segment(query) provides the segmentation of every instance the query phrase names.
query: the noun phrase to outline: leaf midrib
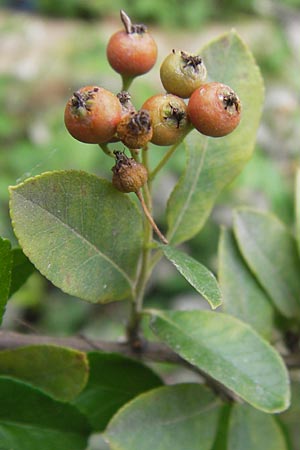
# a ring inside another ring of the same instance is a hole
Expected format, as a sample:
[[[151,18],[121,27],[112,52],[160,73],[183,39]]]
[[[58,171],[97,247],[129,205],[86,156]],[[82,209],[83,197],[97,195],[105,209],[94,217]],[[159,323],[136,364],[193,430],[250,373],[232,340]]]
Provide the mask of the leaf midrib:
[[[237,367],[230,361],[226,359],[221,355],[219,353],[215,352],[209,347],[202,343],[202,347],[207,351],[208,350],[214,355],[215,355],[219,358],[224,361],[228,364],[229,363],[233,368],[238,369],[238,372],[245,376],[245,379],[250,382],[253,387],[256,383],[245,373],[241,370],[239,366]],[[172,326],[172,327],[177,329],[179,333],[180,333],[193,343],[195,343],[193,339],[190,335],[185,333],[182,329],[177,323],[166,317],[159,314],[155,314],[155,317],[158,317]],[[271,391],[265,388],[265,391],[268,392],[274,399],[274,393]],[[211,373],[206,370],[205,370],[209,375],[213,376]],[[236,392],[234,388],[229,388],[231,389],[235,392]],[[242,397],[242,395],[238,392],[236,393]],[[200,365],[199,368],[203,370]],[[178,350],[176,352],[179,354]],[[187,359],[186,357],[183,358]],[[251,403],[254,404],[254,402]]]
[[[126,280],[131,288],[133,288],[133,282],[122,268],[117,264],[108,256],[101,252],[99,248],[94,244],[89,241],[86,237],[82,235],[75,229],[68,224],[64,222],[52,212],[49,211],[31,199],[26,198],[25,196],[21,194],[14,190],[14,195],[19,196],[27,202],[34,205],[40,209],[46,214],[53,218],[58,222],[71,233],[72,233],[80,240],[89,246],[95,251],[96,255],[100,256],[115,268]]]
[[[171,241],[174,236],[176,233],[185,214],[190,204],[190,201],[195,191],[195,187],[196,187],[203,167],[206,153],[208,145],[208,138],[206,138],[205,143],[203,146],[201,161],[199,165],[195,175],[186,201],[179,215],[178,215],[172,230],[168,236],[170,241]],[[183,177],[187,176],[186,175],[188,167],[188,166],[187,164]],[[178,189],[182,184],[184,179],[184,177],[178,186]]]

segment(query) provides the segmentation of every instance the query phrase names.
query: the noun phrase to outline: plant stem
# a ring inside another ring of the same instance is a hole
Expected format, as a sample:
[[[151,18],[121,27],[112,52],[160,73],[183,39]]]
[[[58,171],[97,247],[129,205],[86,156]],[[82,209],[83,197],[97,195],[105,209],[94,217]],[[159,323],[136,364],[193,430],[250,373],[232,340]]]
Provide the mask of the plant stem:
[[[168,151],[167,151],[162,159],[154,169],[149,175],[149,179],[150,181],[154,179],[157,174],[163,167],[168,161],[174,153],[175,151],[183,141],[186,136],[192,129],[193,128],[190,128],[181,139],[168,149]]]
[[[121,75],[122,79],[122,91],[128,91],[134,79],[135,78],[131,76]]]
[[[115,156],[113,152],[109,149],[107,144],[105,143],[101,144],[98,144],[100,148],[101,148],[104,153],[111,157],[115,159]]]
[[[166,238],[161,232],[154,221],[154,220],[147,207],[147,205],[146,205],[142,194],[141,191],[137,191],[136,194],[140,202],[143,209],[145,215],[150,224],[157,235],[162,242],[162,243],[167,244],[168,244],[168,240]]]

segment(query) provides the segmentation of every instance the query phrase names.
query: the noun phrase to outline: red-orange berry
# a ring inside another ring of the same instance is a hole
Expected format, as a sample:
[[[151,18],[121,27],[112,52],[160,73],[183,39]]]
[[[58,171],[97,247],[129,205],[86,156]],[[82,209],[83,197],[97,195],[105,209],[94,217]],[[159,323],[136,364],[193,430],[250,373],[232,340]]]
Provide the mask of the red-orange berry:
[[[149,111],[152,123],[153,131],[153,135],[150,142],[160,146],[165,146],[174,144],[184,137],[191,127],[187,117],[187,107],[184,101],[180,98],[171,94],[159,94],[149,98],[143,105],[142,108]]]
[[[199,55],[187,53],[188,52],[172,50],[172,52],[166,57],[161,66],[160,71],[160,77],[163,85],[167,92],[171,93],[180,97],[185,98],[190,97],[193,92],[205,82],[207,71],[202,59]]]
[[[229,86],[216,82],[212,82],[203,85],[193,93],[189,100],[187,111],[190,120],[196,129],[203,134],[212,137],[222,137],[232,132],[239,124],[241,116],[241,104],[237,95]]]
[[[79,141],[87,143],[107,143],[114,135],[121,117],[122,107],[117,97],[112,93],[103,88],[96,86],[85,86],[74,93],[67,103],[65,109],[64,118],[66,127],[72,136]]]
[[[108,43],[107,50],[107,57],[110,64],[114,70],[123,76],[128,77],[133,77],[147,73],[155,64],[157,57],[157,46],[152,36],[148,33],[145,25],[135,25],[131,23],[130,19],[124,11],[121,11],[121,18],[125,27],[125,30],[121,30],[112,35]]]

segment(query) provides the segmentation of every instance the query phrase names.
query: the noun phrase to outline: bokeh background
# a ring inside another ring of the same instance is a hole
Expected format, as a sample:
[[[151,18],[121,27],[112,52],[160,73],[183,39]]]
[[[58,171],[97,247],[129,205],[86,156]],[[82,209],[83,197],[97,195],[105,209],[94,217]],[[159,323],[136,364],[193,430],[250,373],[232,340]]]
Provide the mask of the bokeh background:
[[[8,187],[45,171],[59,169],[82,169],[110,179],[112,161],[101,152],[98,147],[77,142],[66,132],[63,122],[64,105],[73,91],[84,85],[97,84],[117,93],[121,87],[120,77],[110,68],[105,56],[107,42],[111,34],[120,28],[119,11],[123,7],[136,23],[145,22],[158,43],[159,53],[157,64],[151,72],[135,81],[132,90],[133,101],[138,108],[148,96],[163,91],[159,78],[159,64],[173,48],[194,52],[211,39],[234,27],[251,49],[261,69],[266,84],[266,98],[254,156],[243,172],[221,195],[208,223],[200,234],[185,245],[191,254],[215,272],[217,268],[217,248],[220,224],[230,224],[232,207],[243,205],[253,206],[271,211],[279,216],[289,227],[293,227],[293,189],[295,168],[299,165],[300,143],[300,0],[167,0],[0,0],[0,236],[9,238],[17,246],[8,214]],[[9,302],[3,326],[23,332],[30,331],[60,336],[81,333],[94,338],[115,339],[123,335],[127,304],[100,306],[91,305],[61,293],[38,273],[34,273],[23,287]],[[147,304],[151,306],[197,308],[200,300],[183,278],[166,262],[155,272],[147,297]],[[160,226],[164,229],[164,205],[169,192],[182,171],[184,163],[183,152],[178,151],[158,179],[155,200],[155,213]],[[165,149],[156,147],[150,152],[153,164],[161,158]]]

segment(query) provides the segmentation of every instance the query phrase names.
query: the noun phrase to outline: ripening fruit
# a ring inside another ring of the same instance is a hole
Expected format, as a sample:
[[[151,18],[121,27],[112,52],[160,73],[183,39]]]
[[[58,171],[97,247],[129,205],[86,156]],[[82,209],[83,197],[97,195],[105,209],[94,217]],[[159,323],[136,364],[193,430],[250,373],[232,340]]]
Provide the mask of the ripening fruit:
[[[190,120],[196,129],[203,134],[212,137],[222,137],[232,132],[239,125],[241,114],[241,104],[237,95],[229,86],[216,82],[211,82],[202,86],[193,93],[189,100],[187,111]]]
[[[133,149],[137,149],[145,147],[152,137],[153,132],[150,115],[148,111],[143,109],[135,113],[134,110],[123,116],[117,127],[117,136],[128,148]]]
[[[121,30],[112,35],[108,43],[107,50],[107,59],[114,70],[123,76],[128,77],[133,77],[147,73],[155,64],[157,57],[157,46],[152,36],[148,33],[145,25],[136,25],[132,24],[130,19],[124,11],[121,11],[121,18],[126,30]]]
[[[143,105],[142,108],[149,111],[153,129],[153,135],[150,141],[156,145],[165,146],[174,144],[183,138],[190,129],[191,125],[187,117],[187,107],[184,101],[180,98],[171,94],[159,94],[149,98]]]
[[[76,91],[68,101],[65,108],[64,118],[66,127],[72,136],[79,141],[87,143],[107,143],[114,135],[121,117],[122,107],[117,97],[112,93],[103,88],[95,86],[87,86]]]
[[[148,177],[148,173],[146,168],[143,164],[139,163],[133,158],[128,158],[124,153],[119,151],[115,151],[116,163],[112,170],[113,171],[112,184],[120,191],[126,193],[133,192],[137,192],[147,181]]]
[[[190,54],[183,51],[172,50],[172,52],[166,57],[161,66],[160,71],[160,75],[161,81],[166,91],[183,98],[187,98],[191,96],[191,94],[205,82],[207,71],[202,59],[199,55]]]

